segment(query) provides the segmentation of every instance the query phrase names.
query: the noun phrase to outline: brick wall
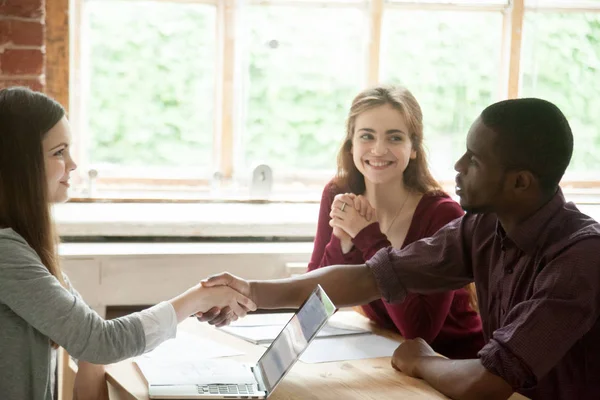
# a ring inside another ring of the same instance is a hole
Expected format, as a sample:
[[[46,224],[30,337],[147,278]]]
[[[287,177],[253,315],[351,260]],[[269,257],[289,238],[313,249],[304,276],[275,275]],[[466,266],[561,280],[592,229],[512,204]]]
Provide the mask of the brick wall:
[[[0,88],[16,85],[27,86],[35,90],[45,90],[45,35],[44,12],[45,0],[0,0]]]

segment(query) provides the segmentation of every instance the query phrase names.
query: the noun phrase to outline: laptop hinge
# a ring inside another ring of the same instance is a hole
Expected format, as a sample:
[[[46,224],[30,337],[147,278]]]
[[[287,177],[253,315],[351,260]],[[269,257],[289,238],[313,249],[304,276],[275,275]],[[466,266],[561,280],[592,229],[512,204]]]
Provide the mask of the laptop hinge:
[[[268,394],[269,394],[260,368],[256,365],[251,367],[251,370],[258,384],[258,390],[263,391]]]

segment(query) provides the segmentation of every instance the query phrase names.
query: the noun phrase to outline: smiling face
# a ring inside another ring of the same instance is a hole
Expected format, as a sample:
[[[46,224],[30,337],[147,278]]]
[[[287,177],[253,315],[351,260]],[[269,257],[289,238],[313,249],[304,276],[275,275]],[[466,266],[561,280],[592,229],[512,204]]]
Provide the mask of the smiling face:
[[[70,126],[65,116],[58,123],[47,132],[42,142],[43,147],[46,178],[48,186],[48,198],[51,203],[60,203],[65,202],[68,198],[68,194],[70,174],[77,167],[72,158],[70,152],[71,137]]]
[[[416,158],[416,152],[413,148],[408,128],[402,113],[390,105],[386,104],[372,108],[361,113],[356,118],[351,150],[355,166],[367,180],[375,184],[380,184],[396,180],[402,181],[404,172],[410,160]]]

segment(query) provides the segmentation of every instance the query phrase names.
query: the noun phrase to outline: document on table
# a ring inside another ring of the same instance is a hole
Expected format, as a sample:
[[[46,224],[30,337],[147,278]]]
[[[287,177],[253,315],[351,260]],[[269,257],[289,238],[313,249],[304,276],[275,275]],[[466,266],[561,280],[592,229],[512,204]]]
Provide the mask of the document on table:
[[[400,343],[390,339],[380,336],[371,333],[371,334],[356,336],[347,336],[328,338],[316,338],[302,355],[299,360],[306,363],[316,363],[342,361],[364,359],[391,356]]]
[[[152,351],[138,357],[134,360],[140,369],[148,383],[157,384],[199,384],[207,380],[214,381],[215,375],[213,371],[215,363],[227,365],[227,370],[232,373],[238,373],[242,376],[250,378],[249,373],[240,362],[232,360],[211,360],[211,367],[207,367],[205,360],[209,359],[239,355],[244,353],[229,346],[224,345],[217,342],[184,332],[178,332],[177,337],[166,341]]]
[[[254,344],[266,344],[272,342],[284,328],[284,325],[266,325],[264,326],[228,326],[221,328],[221,330],[235,336],[248,341]],[[350,335],[362,335],[371,333],[367,330],[349,326],[334,326],[328,323],[321,329],[317,335],[317,338],[324,337],[336,337]]]

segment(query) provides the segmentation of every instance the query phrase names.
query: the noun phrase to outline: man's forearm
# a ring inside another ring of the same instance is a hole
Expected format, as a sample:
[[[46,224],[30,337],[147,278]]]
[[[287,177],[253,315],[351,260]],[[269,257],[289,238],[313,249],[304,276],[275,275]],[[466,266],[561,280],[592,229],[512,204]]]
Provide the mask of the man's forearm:
[[[267,309],[274,308],[295,308],[300,306],[319,283],[337,307],[344,307],[365,304],[381,297],[375,278],[368,267],[364,265],[341,265],[322,268],[296,277],[283,279],[264,281],[250,281],[251,297],[259,308]]]
[[[432,387],[453,399],[461,400],[480,399],[484,398],[487,400],[505,400],[509,398],[513,392],[513,388],[501,378],[488,371],[478,359],[464,360],[450,360],[436,356],[418,358],[416,366],[416,374],[429,383]]]

